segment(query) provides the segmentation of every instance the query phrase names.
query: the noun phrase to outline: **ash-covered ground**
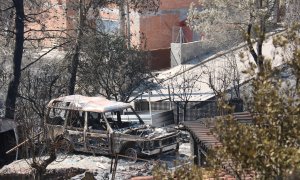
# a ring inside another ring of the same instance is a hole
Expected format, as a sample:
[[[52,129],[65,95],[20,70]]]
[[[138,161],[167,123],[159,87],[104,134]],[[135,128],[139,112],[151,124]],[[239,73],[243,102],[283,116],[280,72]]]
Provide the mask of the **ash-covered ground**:
[[[127,159],[121,157],[118,161],[116,175],[116,179],[129,179],[135,176],[142,176],[151,175],[153,166],[157,163],[165,163],[168,168],[173,168],[175,164],[179,164],[184,163],[189,161],[191,155],[189,142],[181,144],[178,153],[172,152],[158,156],[152,157],[145,157],[146,161],[140,160],[134,163],[131,162]],[[78,154],[72,154],[74,155],[69,155],[66,159],[62,160],[59,158],[54,162],[50,164],[47,168],[47,172],[64,172],[64,170],[73,169],[80,170],[81,174],[74,175],[71,179],[74,180],[79,180],[83,178],[86,174],[81,172],[90,172],[89,174],[100,180],[105,179],[110,179],[112,175],[111,175],[110,171],[111,163],[111,158],[104,156],[98,156]],[[13,174],[27,175],[32,173],[33,171],[28,164],[30,160],[21,159],[3,167],[0,171],[0,177],[4,175]]]

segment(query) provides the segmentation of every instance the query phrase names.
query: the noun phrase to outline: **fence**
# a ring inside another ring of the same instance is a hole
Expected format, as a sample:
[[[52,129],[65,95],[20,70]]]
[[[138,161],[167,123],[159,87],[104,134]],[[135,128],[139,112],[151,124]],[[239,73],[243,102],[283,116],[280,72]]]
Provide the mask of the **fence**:
[[[218,115],[217,110],[216,101],[214,100],[207,100],[209,101],[189,102],[188,102],[186,110],[186,114],[185,121],[191,121],[196,120],[202,118],[213,117],[217,115]],[[184,103],[182,102],[176,102],[163,101],[159,102],[151,102],[151,110],[154,111],[162,110],[166,111],[169,110],[173,110],[174,118],[175,123],[184,121],[184,108],[183,110]],[[135,102],[135,109],[138,111],[149,111],[149,103],[145,101],[137,101],[139,102]]]

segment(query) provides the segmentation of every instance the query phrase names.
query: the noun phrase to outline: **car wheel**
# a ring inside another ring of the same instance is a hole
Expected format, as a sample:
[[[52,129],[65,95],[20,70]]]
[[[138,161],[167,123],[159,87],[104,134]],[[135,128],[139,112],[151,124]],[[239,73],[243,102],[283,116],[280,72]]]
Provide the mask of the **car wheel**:
[[[124,154],[126,157],[127,158],[128,158],[131,163],[135,163],[137,160],[138,154],[138,150],[134,148],[127,148],[124,153]]]

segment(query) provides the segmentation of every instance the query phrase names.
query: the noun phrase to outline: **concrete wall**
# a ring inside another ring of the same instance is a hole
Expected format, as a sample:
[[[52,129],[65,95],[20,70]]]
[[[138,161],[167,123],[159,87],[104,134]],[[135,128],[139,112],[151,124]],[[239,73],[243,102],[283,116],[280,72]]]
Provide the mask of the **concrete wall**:
[[[182,64],[181,55],[181,51],[182,53],[181,49],[182,45],[179,43],[171,43],[171,50],[170,55],[171,63],[171,67],[172,67]]]
[[[203,41],[194,41],[196,42],[185,43],[179,44],[181,43],[171,43],[171,67],[181,64],[194,59],[198,59],[210,54],[212,54],[217,51],[217,48],[219,47],[215,47]]]
[[[179,7],[182,8],[189,8],[190,4],[193,2],[198,2],[198,0],[161,0],[161,4],[160,9],[163,10],[178,9]]]

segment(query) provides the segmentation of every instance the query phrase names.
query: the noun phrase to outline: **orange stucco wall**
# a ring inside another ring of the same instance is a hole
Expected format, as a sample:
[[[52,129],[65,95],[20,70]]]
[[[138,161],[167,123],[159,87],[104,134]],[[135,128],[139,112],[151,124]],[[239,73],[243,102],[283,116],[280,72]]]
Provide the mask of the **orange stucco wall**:
[[[156,14],[146,15],[141,15],[140,26],[140,32],[144,34],[147,38],[146,45],[146,49],[162,49],[170,47],[170,44],[176,37],[179,30],[179,26],[180,22],[185,20],[187,17],[188,10],[192,2],[198,2],[198,0],[161,0],[161,6]],[[187,41],[192,41],[192,32],[186,25],[183,29]]]
[[[172,40],[172,32],[173,26],[177,24],[179,20],[179,16],[175,14],[165,14],[163,15],[141,17],[140,27],[140,31],[144,33],[147,39],[146,41],[146,45],[147,49],[157,49],[170,47],[170,44]]]
[[[42,48],[45,47],[53,47],[53,45],[58,45],[61,38],[62,37],[66,37],[66,32],[65,31],[67,27],[67,22],[65,14],[65,11],[62,5],[57,4],[58,0],[50,0],[48,6],[42,7],[45,9],[36,9],[37,12],[41,12],[45,11],[45,12],[35,16],[36,22],[37,23],[27,23],[26,25],[26,29],[27,33],[25,34],[25,38],[28,39],[41,39],[38,41],[34,40],[30,42],[33,43],[38,46]],[[25,13],[35,13],[31,11],[33,10],[27,10],[25,7]]]
[[[179,22],[184,20],[187,16],[187,12],[191,2],[198,2],[198,0],[161,0],[161,5],[158,12],[155,14],[140,14],[136,12],[130,13],[130,22],[131,42],[134,45],[138,45],[146,43],[146,49],[162,49],[170,47],[170,43],[172,42],[172,38],[174,38],[174,29],[178,28]],[[76,28],[76,11],[72,5],[75,2],[71,0],[49,0],[52,4],[57,4],[54,9],[51,9],[49,13],[43,16],[41,20],[45,21],[46,29],[58,30],[59,29],[68,29],[71,35],[75,33],[75,32],[71,30]],[[99,16],[105,19],[119,20],[119,16],[118,7],[112,5],[107,7],[100,11]],[[50,39],[44,42],[45,46],[50,46],[57,43],[55,39],[51,40]],[[191,37],[191,33],[187,27],[184,27],[184,31],[187,32]],[[41,28],[37,25],[31,25],[35,28]],[[67,11],[63,8],[67,7]]]
[[[161,0],[161,2],[160,9],[163,10],[175,9],[182,8],[189,8],[190,4],[193,2],[198,2],[198,0]]]

